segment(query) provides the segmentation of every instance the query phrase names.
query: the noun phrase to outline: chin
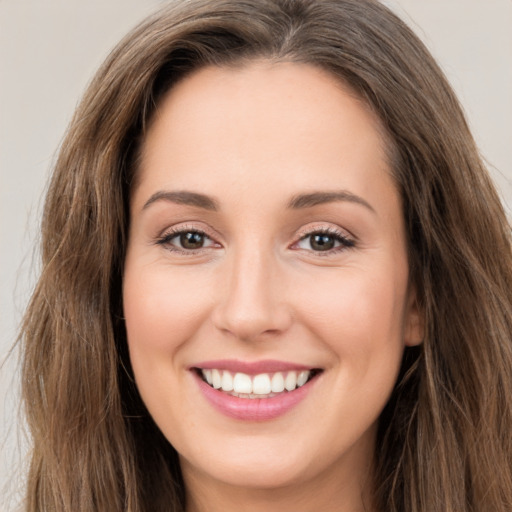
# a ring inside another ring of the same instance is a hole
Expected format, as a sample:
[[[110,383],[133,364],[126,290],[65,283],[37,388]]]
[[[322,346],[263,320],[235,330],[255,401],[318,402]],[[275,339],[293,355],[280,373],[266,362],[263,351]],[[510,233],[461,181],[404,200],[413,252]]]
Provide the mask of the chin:
[[[231,487],[237,487],[249,490],[275,490],[297,484],[308,479],[306,468],[298,467],[295,461],[287,460],[287,461],[271,459],[263,460],[262,456],[257,459],[246,457],[238,457],[237,460],[226,460],[220,461],[217,459],[210,464],[206,465],[203,460],[202,467],[195,469],[208,474],[210,479],[214,480],[223,485]],[[190,464],[182,459],[180,464],[186,468]]]

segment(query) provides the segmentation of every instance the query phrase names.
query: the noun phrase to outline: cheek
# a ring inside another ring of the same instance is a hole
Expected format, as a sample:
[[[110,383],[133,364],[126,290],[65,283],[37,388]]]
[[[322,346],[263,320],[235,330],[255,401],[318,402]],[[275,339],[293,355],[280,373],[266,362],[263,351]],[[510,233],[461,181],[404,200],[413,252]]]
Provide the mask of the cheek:
[[[373,403],[368,412],[374,414],[370,409],[382,407],[393,388],[401,362],[404,344],[403,339],[404,303],[406,292],[406,272],[398,272],[389,266],[386,272],[368,268],[365,272],[359,268],[350,272],[346,269],[331,274],[327,287],[311,282],[310,293],[304,293],[298,298],[303,305],[301,312],[303,323],[311,333],[329,347],[334,367],[340,370],[333,373],[333,387],[340,390],[340,395],[354,402],[353,407],[362,407],[357,402]],[[350,391],[351,395],[344,395],[345,391]]]
[[[182,394],[184,369],[186,365],[181,348],[197,334],[197,327],[203,320],[208,308],[207,297],[194,285],[197,281],[187,279],[186,272],[171,272],[168,266],[133,265],[128,258],[123,285],[123,306],[130,359],[139,393],[151,414],[164,431],[173,431],[179,425],[187,426],[188,420],[178,413],[186,407]]]
[[[181,391],[187,362],[184,358],[185,351],[181,349],[197,334],[197,326],[202,323],[208,307],[204,294],[194,285],[198,282],[186,277],[186,272],[171,272],[168,266],[131,265],[128,258],[123,285],[123,304],[130,360],[139,392],[150,413],[164,430],[172,431],[176,423],[185,424],[185,420],[175,416],[184,406]]]
[[[321,282],[313,280],[297,291],[298,302],[303,303],[301,308],[305,323],[309,323],[311,329],[322,333],[322,337],[341,349],[349,351],[381,344],[395,344],[402,341],[406,280],[392,269],[388,273],[372,274],[372,270],[354,269],[353,271],[342,269]]]
[[[198,281],[187,279],[187,273],[171,272],[167,269],[133,268],[128,266],[125,274],[123,292],[124,313],[130,349],[142,346],[146,349],[164,353],[175,350],[181,343],[193,335],[194,328],[208,309],[208,297],[195,285]]]
[[[300,324],[307,329],[307,337],[328,348],[330,352],[329,370],[324,377],[328,391],[316,405],[316,412],[326,426],[322,434],[327,452],[321,452],[325,460],[342,452],[355,443],[376,422],[390,395],[395,384],[403,354],[403,318],[407,279],[406,271],[394,270],[390,260],[387,266],[367,268],[358,267],[334,269],[325,279],[303,279],[296,287],[295,302]],[[340,436],[340,425],[343,425],[344,436]]]

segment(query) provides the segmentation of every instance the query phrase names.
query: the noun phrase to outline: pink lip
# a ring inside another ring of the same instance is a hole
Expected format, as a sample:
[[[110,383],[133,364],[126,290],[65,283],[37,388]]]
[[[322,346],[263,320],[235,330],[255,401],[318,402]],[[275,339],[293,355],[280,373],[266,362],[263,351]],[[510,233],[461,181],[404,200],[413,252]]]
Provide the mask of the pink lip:
[[[253,399],[236,397],[222,391],[215,389],[206,383],[199,375],[196,371],[191,371],[203,395],[215,409],[226,416],[239,420],[250,421],[268,421],[283,415],[304,400],[318,379],[316,376],[304,385],[290,392],[284,392],[276,396],[269,398],[257,398]],[[294,369],[298,367],[293,366]]]
[[[250,375],[255,375],[263,373],[271,373],[283,371],[292,371],[311,370],[312,367],[294,363],[275,360],[265,360],[250,362],[224,359],[226,360],[218,360],[201,362],[190,366],[190,369],[194,368],[205,369],[218,369],[227,370],[233,373],[241,372]]]

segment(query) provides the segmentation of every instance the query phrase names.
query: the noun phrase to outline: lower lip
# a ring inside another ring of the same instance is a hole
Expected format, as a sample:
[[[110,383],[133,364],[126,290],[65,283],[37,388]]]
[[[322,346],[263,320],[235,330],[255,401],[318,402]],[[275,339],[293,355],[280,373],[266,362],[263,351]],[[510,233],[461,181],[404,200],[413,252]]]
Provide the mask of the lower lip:
[[[286,413],[305,399],[318,377],[314,378],[304,385],[290,392],[285,392],[279,395],[269,398],[258,398],[252,399],[235,397],[226,393],[213,388],[200,378],[200,376],[194,373],[197,382],[202,393],[215,409],[227,416],[235,419],[249,421],[267,421],[278,417]]]

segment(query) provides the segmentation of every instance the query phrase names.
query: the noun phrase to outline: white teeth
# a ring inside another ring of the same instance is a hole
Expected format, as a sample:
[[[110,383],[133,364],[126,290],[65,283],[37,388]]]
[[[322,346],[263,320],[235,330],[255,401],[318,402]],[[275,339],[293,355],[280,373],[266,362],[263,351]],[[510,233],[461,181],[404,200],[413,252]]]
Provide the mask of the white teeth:
[[[285,388],[287,391],[291,391],[295,389],[297,385],[297,373],[294,371],[290,372],[288,372],[284,384],[285,384]]]
[[[309,377],[310,372],[308,371],[301,371],[298,376],[297,379],[297,386],[300,387],[304,385],[307,381]]]
[[[215,389],[219,389],[225,392],[229,392],[233,395],[252,399],[262,397],[268,397],[285,391],[292,391],[299,387],[303,386],[309,379],[311,375],[311,371],[291,371],[286,373],[282,372],[276,372],[272,374],[264,373],[253,376],[239,372],[233,376],[228,370],[206,369],[201,372],[205,381]]]
[[[221,387],[223,391],[232,391],[233,389],[233,378],[230,372],[226,371],[224,371],[222,376]]]
[[[236,373],[233,380],[233,390],[238,393],[252,394],[252,382],[250,376],[242,373]]]
[[[272,378],[271,383],[271,388],[272,392],[277,393],[284,391],[285,387],[285,383],[283,375],[281,372],[276,372]]]
[[[219,371],[220,370],[213,369],[212,372],[212,384],[215,389],[219,389],[221,386],[221,375]]]
[[[272,391],[270,378],[268,374],[259,374],[254,377],[252,387],[252,391],[254,394],[263,395],[269,394]]]

